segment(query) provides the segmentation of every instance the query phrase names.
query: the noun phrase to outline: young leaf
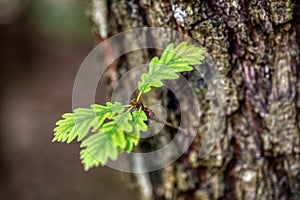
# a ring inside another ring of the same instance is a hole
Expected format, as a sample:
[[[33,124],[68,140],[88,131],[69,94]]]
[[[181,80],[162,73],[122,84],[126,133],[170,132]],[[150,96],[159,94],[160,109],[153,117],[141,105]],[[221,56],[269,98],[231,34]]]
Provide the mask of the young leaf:
[[[181,42],[175,49],[173,44],[169,44],[163,52],[161,58],[156,57],[152,58],[149,65],[149,69],[148,73],[143,74],[138,84],[138,90],[142,93],[146,93],[150,91],[152,87],[160,87],[163,85],[162,80],[170,80],[178,78],[177,72],[191,71],[193,68],[189,65],[200,64],[203,59],[204,59],[203,54],[203,49],[199,47],[193,45],[189,45],[185,42]]]
[[[86,148],[82,149],[81,149],[80,153],[80,157],[81,161],[84,166],[84,170],[86,171],[93,167],[98,167],[100,164],[100,162],[90,153],[89,152]]]
[[[64,118],[56,122],[57,127],[54,130],[54,137],[52,141],[65,142],[69,143],[72,142],[77,136],[77,140],[80,141],[89,131],[93,124],[95,124],[96,116],[95,118],[95,113],[90,109],[83,108],[79,108],[74,110],[74,113],[67,113],[61,116]]]
[[[111,119],[113,119],[115,115],[117,115],[121,113],[125,110],[125,106],[123,104],[119,102],[115,102],[114,104],[110,102],[108,102],[107,101],[106,106],[98,105],[99,104],[94,104],[91,106],[97,117],[97,123],[94,127],[94,130],[96,130],[100,128],[100,127],[103,123],[106,118]]]
[[[99,132],[89,137],[81,143],[81,147],[83,148],[80,153],[80,157],[86,171],[92,167],[96,167],[100,165],[105,165],[109,159],[114,160],[117,158],[118,152],[118,146],[121,150],[125,149],[127,152],[131,152],[134,145],[138,144],[140,131],[147,131],[147,126],[144,122],[147,118],[146,114],[140,110],[136,110],[131,113],[127,111],[121,114],[117,117],[116,121],[113,121],[106,123],[101,127]]]
[[[123,131],[128,132],[132,132],[133,126],[131,123],[132,121],[132,116],[130,112],[128,111],[124,113],[115,117],[115,120],[118,127]]]
[[[138,144],[140,137],[140,132],[143,131],[147,131],[148,127],[145,122],[147,120],[147,116],[146,115],[143,111],[139,110],[136,110],[132,112],[132,116],[133,120],[132,119],[133,128],[132,132],[128,133],[129,132],[124,133],[126,134],[125,136],[126,142],[127,144],[125,149],[127,152],[131,152],[133,148],[133,146]]]
[[[68,113],[64,114],[62,119],[57,122],[57,126],[54,130],[55,132],[53,141],[72,142],[77,136],[78,140],[82,140],[93,127],[93,131],[97,131],[99,132],[89,137],[82,142],[81,147],[85,148],[81,150],[80,157],[86,170],[92,167],[106,164],[108,159],[115,160],[118,154],[118,147],[121,150],[125,149],[128,151],[128,146],[132,151],[132,147],[138,143],[140,130],[146,130],[147,126],[144,122],[147,118],[143,111],[135,111],[131,113],[128,111],[124,111],[126,106],[123,105],[117,102],[113,104],[109,102],[104,106],[95,104],[91,106],[92,109],[83,108],[75,109],[73,113]],[[104,123],[105,119],[111,119],[112,121]]]
[[[103,125],[100,129],[100,131],[106,135],[116,147],[120,147],[121,149],[125,149],[126,145],[126,138],[125,131],[130,132],[133,130],[132,123],[132,118],[131,113],[127,111],[117,116],[116,116],[115,120],[114,120]]]
[[[114,121],[112,121],[105,124],[100,128],[100,132],[101,132],[106,135],[106,137],[110,140],[112,144],[119,148],[124,149],[126,146],[126,142],[125,135],[123,130],[119,128],[118,124]]]
[[[116,159],[118,155],[118,151],[117,147],[114,146],[108,137],[104,134],[100,132],[91,136],[82,142],[81,147],[85,148],[80,151],[80,157],[84,166],[85,170],[87,170],[91,168],[92,167],[96,167],[100,165],[104,165],[107,163],[108,159],[114,160]]]
[[[148,119],[144,111],[138,110],[136,110],[132,112],[133,122],[133,128],[132,135],[138,137],[140,137],[140,132],[143,131],[147,131],[148,127],[146,123],[144,122]]]
[[[118,102],[113,104],[109,102],[104,106],[95,104],[91,106],[92,109],[85,108],[81,108],[75,109],[73,113],[67,113],[61,116],[64,118],[56,122],[57,127],[54,130],[54,136],[53,141],[64,142],[71,143],[77,136],[77,141],[81,141],[88,133],[93,126],[93,131],[96,131],[103,123],[106,118],[112,119],[116,113],[124,112],[125,106]]]

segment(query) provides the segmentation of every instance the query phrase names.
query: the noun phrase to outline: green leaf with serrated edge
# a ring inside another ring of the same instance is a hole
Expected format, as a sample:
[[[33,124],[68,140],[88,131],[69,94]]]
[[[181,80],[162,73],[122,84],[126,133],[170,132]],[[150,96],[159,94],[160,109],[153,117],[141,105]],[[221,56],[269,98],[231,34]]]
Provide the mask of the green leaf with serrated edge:
[[[91,109],[85,108],[81,108],[75,109],[73,113],[67,113],[63,115],[61,120],[57,121],[54,135],[53,141],[64,142],[71,143],[77,136],[77,141],[81,141],[88,133],[93,126],[93,131],[96,131],[103,123],[106,118],[111,119],[117,113],[124,112],[125,106],[118,102],[113,104],[109,102],[105,106],[94,104],[91,107]]]
[[[140,137],[140,132],[143,131],[147,131],[148,127],[145,122],[147,119],[147,117],[145,113],[141,110],[136,110],[132,112],[132,116],[133,120],[132,119],[133,128],[132,132],[128,133],[127,131],[125,135],[126,142],[127,144],[125,149],[127,152],[131,152],[133,148],[133,146],[138,144]]]
[[[82,162],[84,165],[85,170],[101,165],[105,165],[109,159],[114,160],[117,158],[118,152],[118,146],[120,150],[124,149],[128,152],[132,151],[134,145],[138,144],[140,131],[146,131],[148,127],[147,126],[144,121],[148,119],[144,112],[140,110],[136,110],[131,113],[130,112],[126,112],[118,116],[119,126],[116,121],[112,121],[104,124],[100,129],[100,132],[93,135],[83,141],[81,145],[84,149],[82,149],[80,155]],[[133,128],[125,128],[126,130],[131,132],[125,132],[121,128],[120,124],[122,124],[122,128],[126,124]]]
[[[65,142],[69,143],[75,139],[77,137],[79,141],[79,138],[83,138],[89,131],[92,125],[96,119],[95,114],[91,109],[82,108],[74,109],[74,113],[67,113],[63,115],[61,120],[57,121],[56,125],[57,125],[55,129],[54,130],[54,137],[52,141]]]
[[[116,146],[122,148],[120,149],[124,149],[126,145],[126,142],[124,132],[123,130],[119,128],[118,124],[114,121],[110,121],[112,122],[105,123],[100,129],[100,133],[101,132],[107,136],[112,143],[113,144]]]
[[[131,132],[133,128],[132,123],[131,125],[132,117],[132,116],[130,112],[128,112],[130,111],[126,112],[122,114],[115,117],[116,124],[117,124],[120,129],[126,132]]]
[[[182,42],[174,48],[174,44],[169,44],[163,52],[161,58],[155,57],[151,59],[148,72],[142,75],[141,80],[138,84],[138,90],[142,93],[146,93],[150,91],[152,87],[159,87],[163,86],[162,80],[172,80],[178,78],[177,72],[191,71],[193,68],[189,65],[200,64],[204,58],[203,53],[204,52],[202,48],[192,45],[188,45],[187,42]]]
[[[100,128],[100,127],[103,123],[106,118],[111,119],[113,119],[115,115],[117,115],[121,113],[125,110],[125,106],[121,103],[119,102],[115,102],[113,105],[111,102],[107,102],[106,105],[106,106],[95,104],[94,104],[91,106],[93,110],[96,114],[97,118],[97,123],[94,127],[94,131]]]
[[[101,163],[85,148],[80,151],[80,157],[81,161],[84,166],[84,170],[86,171],[93,167],[98,167]]]
[[[130,132],[133,130],[132,119],[131,113],[129,112],[125,112],[115,117],[115,120],[107,123],[103,125],[100,129],[100,131],[108,136],[108,137],[114,145],[123,149],[126,147],[126,140],[125,131]]]
[[[106,123],[99,129],[99,133],[91,136],[82,142],[81,147],[87,147],[81,151],[81,160],[85,167],[85,171],[92,167],[97,167],[97,166],[106,164],[107,161],[110,157],[113,161],[116,157],[115,152],[117,152],[118,146],[121,150],[126,149],[127,145],[137,144],[139,138],[130,135],[124,132],[125,131],[132,132],[134,129],[137,130],[136,124],[140,124],[140,121],[147,119],[144,113],[136,115],[136,110],[132,115],[129,111],[124,113],[120,114],[116,117],[115,121],[111,121]],[[105,151],[106,150],[111,149],[113,152],[113,156]],[[144,124],[141,129],[145,130]]]
[[[149,92],[151,90],[151,86],[155,87],[159,87],[163,86],[163,84],[162,80],[168,80],[177,79],[179,76],[176,74],[174,69],[166,67],[166,65],[163,65],[159,63],[159,59],[156,57],[152,59],[149,65],[149,72],[144,74],[141,76],[141,80],[138,84],[138,88],[140,92],[145,93]]]
[[[137,110],[132,112],[133,124],[133,130],[132,135],[138,137],[140,137],[140,132],[143,131],[147,131],[148,127],[146,123],[144,122],[148,119],[144,111],[140,110]]]
[[[91,136],[85,140],[81,143],[81,147],[83,148],[80,153],[80,157],[84,166],[85,170],[87,170],[91,168],[92,167],[96,167],[100,165],[104,165],[107,163],[108,159],[115,160],[117,160],[116,159],[118,155],[118,148],[114,146],[108,137],[104,134],[100,132]]]

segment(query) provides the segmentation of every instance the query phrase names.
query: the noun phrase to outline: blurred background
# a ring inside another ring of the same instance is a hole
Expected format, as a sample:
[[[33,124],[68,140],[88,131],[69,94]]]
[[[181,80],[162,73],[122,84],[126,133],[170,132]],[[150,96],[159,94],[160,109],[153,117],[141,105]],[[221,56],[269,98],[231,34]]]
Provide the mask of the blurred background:
[[[84,172],[79,157],[79,143],[66,144],[60,143],[51,143],[55,123],[63,113],[71,111],[71,98],[74,79],[82,61],[95,45],[94,39],[91,33],[91,26],[86,13],[88,3],[80,0],[0,0],[0,33],[1,83],[0,87],[1,95],[0,106],[1,110],[0,131],[0,199],[24,200],[65,199],[134,199],[129,189],[130,185],[123,174],[105,167]]]

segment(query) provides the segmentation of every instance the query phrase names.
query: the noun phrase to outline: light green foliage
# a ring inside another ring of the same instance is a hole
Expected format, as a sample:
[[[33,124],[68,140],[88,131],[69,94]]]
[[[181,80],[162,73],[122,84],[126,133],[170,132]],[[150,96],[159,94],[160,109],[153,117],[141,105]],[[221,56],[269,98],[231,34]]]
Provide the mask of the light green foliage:
[[[133,148],[133,146],[138,144],[140,137],[140,132],[142,131],[146,132],[148,127],[145,122],[147,120],[147,116],[146,115],[143,111],[135,110],[137,111],[132,112],[132,117],[133,119],[132,124],[133,129],[131,133],[129,134],[128,132],[126,135],[126,144],[127,144],[125,149],[127,152],[131,152]]]
[[[149,71],[141,76],[141,80],[138,84],[138,88],[141,93],[146,93],[150,91],[152,86],[155,87],[159,87],[163,86],[162,80],[168,80],[177,79],[179,75],[175,73],[181,72],[190,71],[194,68],[190,65],[197,64],[201,64],[201,61],[204,59],[203,54],[203,49],[199,47],[193,45],[189,45],[185,42],[181,42],[175,49],[173,44],[169,44],[163,52],[161,58],[155,57],[150,61]]]
[[[183,72],[192,70],[191,64],[200,64],[203,59],[203,49],[183,42],[176,47],[172,44],[168,45],[162,54],[161,58],[155,57],[151,60],[148,73],[143,74],[138,84],[138,88],[140,92],[135,104],[125,105],[118,102],[113,103],[107,102],[105,106],[96,104],[91,105],[91,108],[81,108],[75,109],[73,113],[67,113],[62,115],[62,119],[57,122],[54,131],[54,136],[53,141],[64,142],[70,143],[77,138],[77,141],[82,142],[80,146],[81,147],[80,156],[85,170],[105,164],[110,160],[115,160],[119,154],[125,151],[128,153],[132,151],[134,146],[138,144],[141,131],[147,131],[148,127],[146,122],[150,116],[147,116],[143,106],[139,101],[142,94],[150,91],[152,87],[160,87],[163,85],[162,80],[178,79],[178,72]],[[90,131],[94,134],[89,135]]]
[[[54,136],[53,141],[64,142],[71,143],[77,136],[77,141],[81,141],[88,133],[92,127],[94,132],[101,126],[106,118],[112,119],[114,115],[118,112],[124,111],[125,107],[121,103],[117,102],[113,104],[109,102],[104,106],[95,104],[91,105],[91,109],[81,108],[75,109],[73,113],[67,113],[62,115],[62,119],[56,122],[57,127],[54,130]]]
[[[101,132],[100,132],[91,136],[82,142],[81,147],[83,148],[80,153],[80,157],[84,166],[85,170],[87,170],[92,167],[96,167],[100,165],[104,164],[108,161],[109,157],[111,160],[115,160],[117,158],[118,154],[118,148],[110,141],[106,135]]]
[[[133,146],[138,144],[140,136],[140,131],[147,131],[147,125],[143,122],[148,119],[143,111],[136,110],[131,113],[126,111],[122,116],[128,119],[121,122],[125,123],[126,122],[129,128],[123,129],[119,126],[116,121],[113,121],[106,123],[101,127],[99,132],[91,136],[82,142],[81,147],[83,148],[80,153],[80,157],[84,165],[85,171],[92,167],[96,167],[107,163],[108,159],[114,160],[117,158],[118,152],[122,152],[122,150],[126,150],[128,152],[132,152]],[[120,119],[122,118],[118,118],[121,123]]]

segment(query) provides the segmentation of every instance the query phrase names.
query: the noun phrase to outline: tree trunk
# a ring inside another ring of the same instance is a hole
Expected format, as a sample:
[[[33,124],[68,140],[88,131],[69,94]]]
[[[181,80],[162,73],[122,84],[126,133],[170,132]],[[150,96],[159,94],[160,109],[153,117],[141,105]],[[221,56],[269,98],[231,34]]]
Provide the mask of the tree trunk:
[[[263,0],[259,1],[229,0],[197,1],[181,0],[159,0],[155,1],[147,0],[91,0],[91,14],[97,38],[102,39],[123,31],[139,27],[164,27],[181,32],[191,37],[208,50],[215,62],[220,73],[224,76],[227,99],[226,127],[220,139],[208,156],[202,159],[195,157],[199,150],[200,134],[195,140],[189,150],[179,159],[170,165],[160,170],[142,175],[149,178],[151,184],[146,186],[151,192],[145,192],[144,185],[138,182],[142,199],[296,199],[300,199],[300,134],[299,129],[300,107],[300,73],[299,56],[300,34],[300,1],[282,0]],[[197,93],[201,108],[204,112],[201,116],[200,132],[205,130],[209,119],[208,92],[199,80],[200,74],[192,74],[186,76],[193,84],[201,88]],[[179,108],[172,104],[171,95],[167,93],[162,101],[172,114],[169,120],[176,121],[176,112]],[[126,66],[134,66],[135,61],[133,54],[129,54],[130,58],[121,64],[117,65],[116,69],[120,71]],[[149,139],[147,143],[142,143],[141,148],[154,148],[163,140],[157,139]],[[153,52],[144,51],[144,55],[138,57],[147,63]],[[172,131],[168,130],[163,137],[167,137]]]

